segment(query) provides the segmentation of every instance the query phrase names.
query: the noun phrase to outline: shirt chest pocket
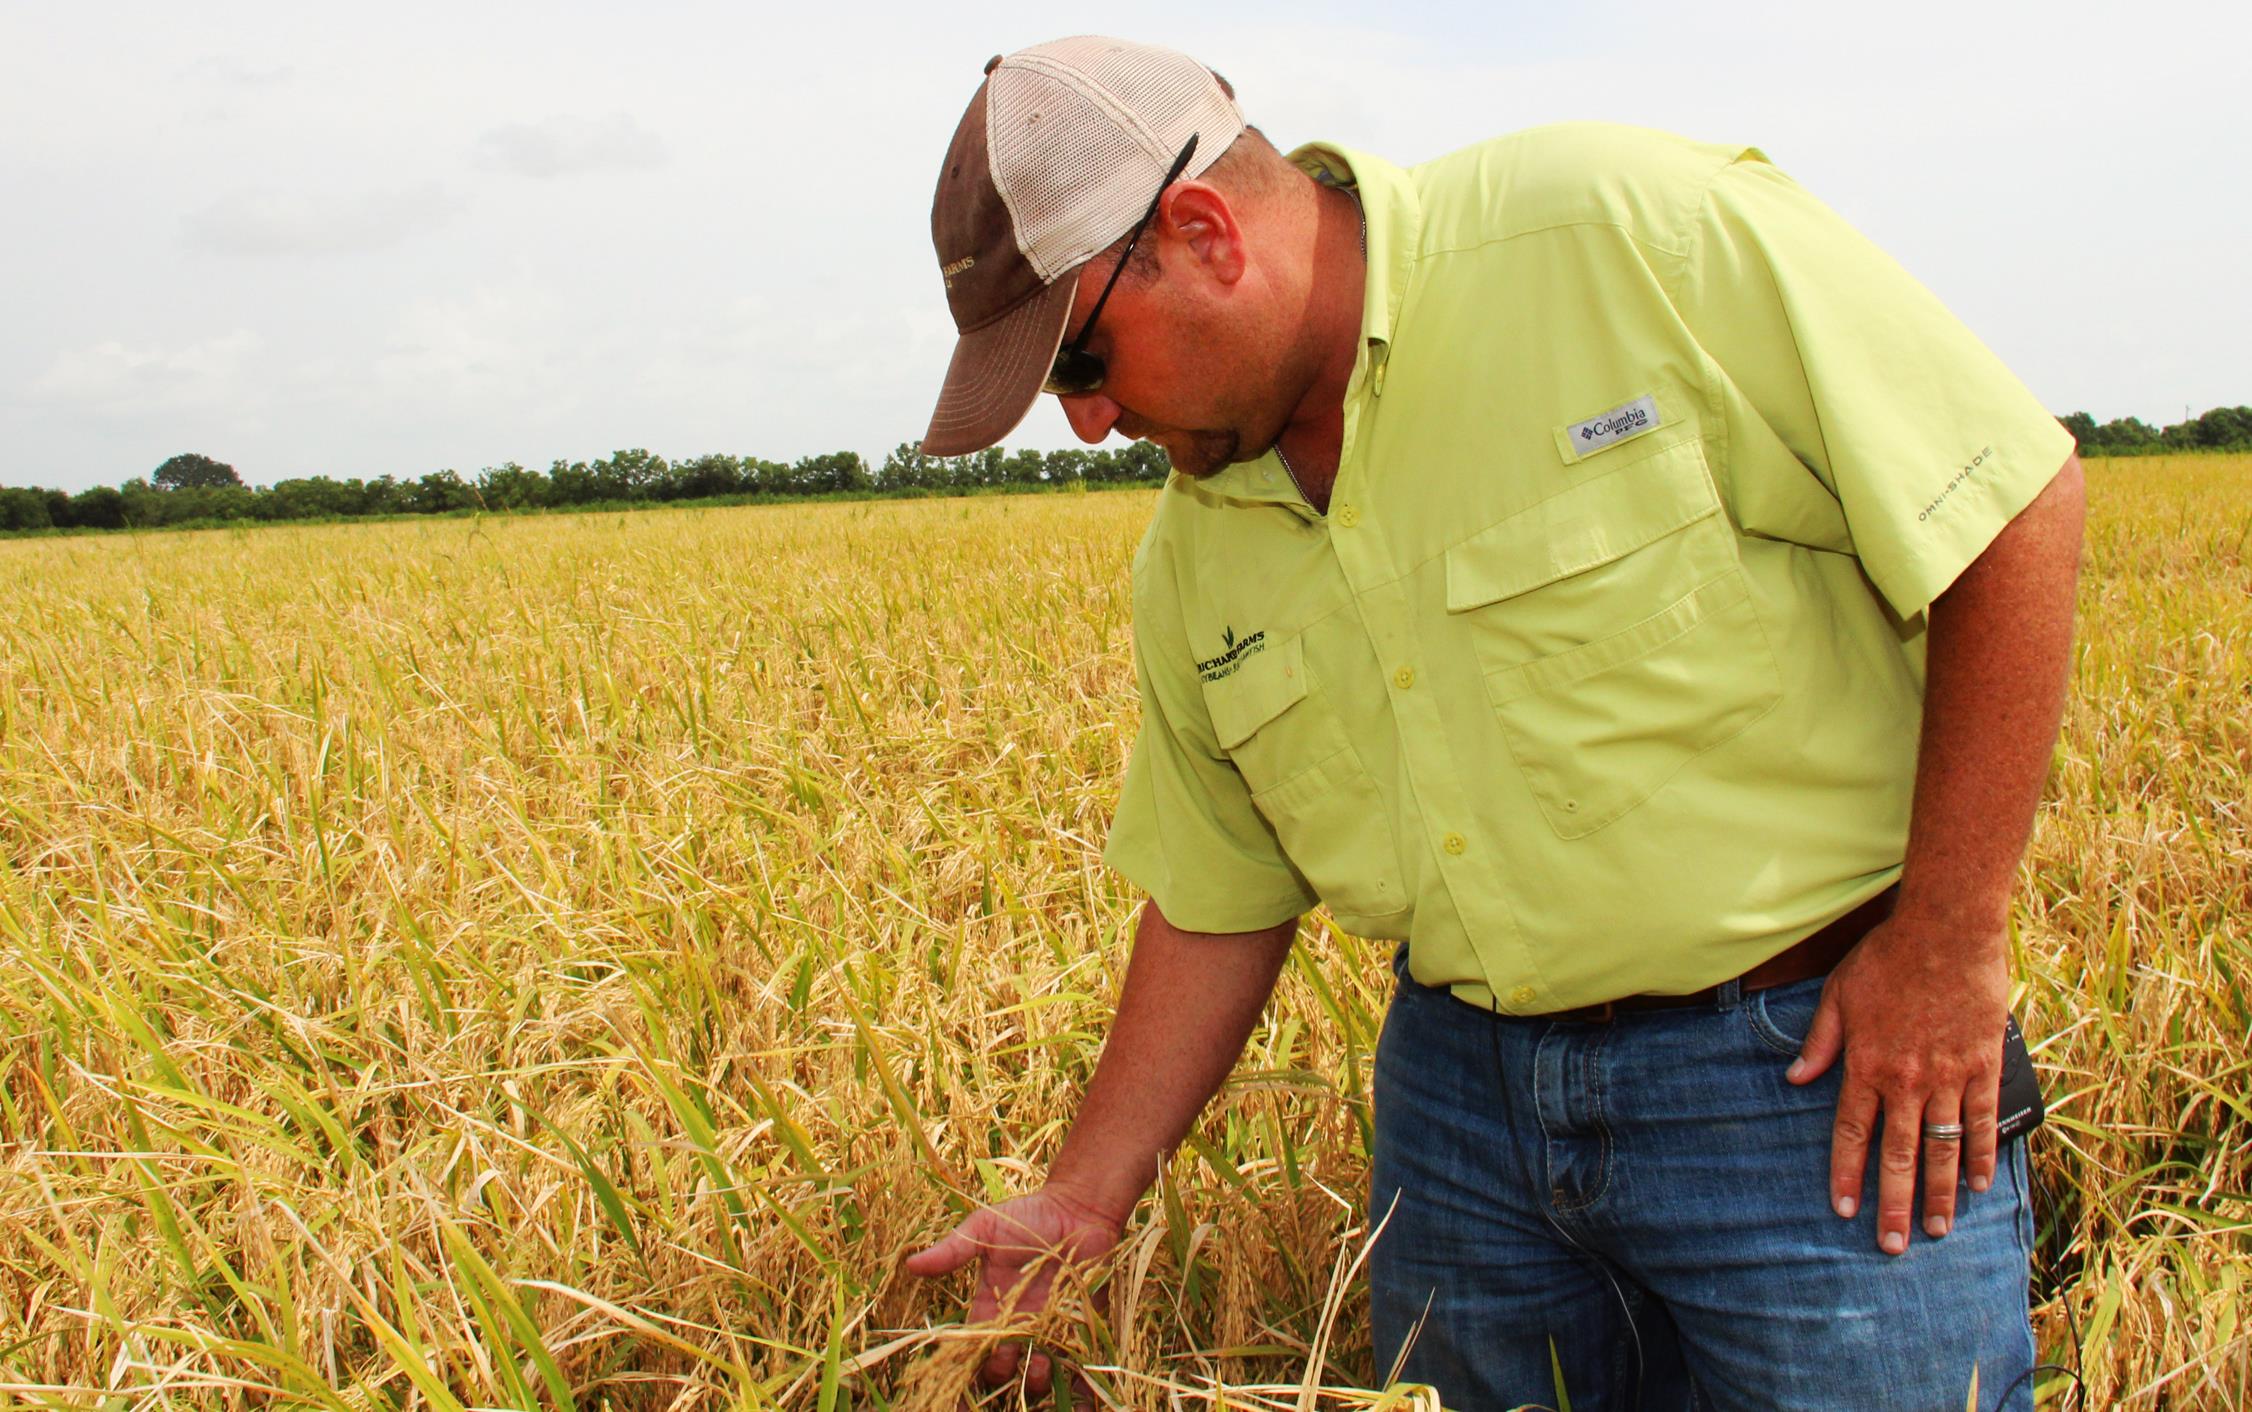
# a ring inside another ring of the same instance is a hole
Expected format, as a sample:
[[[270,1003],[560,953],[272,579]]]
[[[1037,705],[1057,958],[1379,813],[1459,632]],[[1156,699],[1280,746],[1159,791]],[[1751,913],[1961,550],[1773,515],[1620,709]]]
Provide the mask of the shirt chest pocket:
[[[1250,789],[1253,804],[1272,827],[1287,857],[1329,907],[1341,926],[1360,935],[1394,936],[1410,901],[1403,883],[1391,820],[1343,725],[1308,671],[1302,637],[1292,636],[1241,658],[1228,675],[1202,684],[1216,743],[1228,754]]]
[[[1580,838],[1613,823],[1662,787],[1691,760],[1739,734],[1780,699],[1780,676],[1737,557],[1735,538],[1707,474],[1700,441],[1690,438],[1520,511],[1452,547],[1446,555],[1446,607],[1471,639],[1500,728],[1548,823],[1563,838]]]

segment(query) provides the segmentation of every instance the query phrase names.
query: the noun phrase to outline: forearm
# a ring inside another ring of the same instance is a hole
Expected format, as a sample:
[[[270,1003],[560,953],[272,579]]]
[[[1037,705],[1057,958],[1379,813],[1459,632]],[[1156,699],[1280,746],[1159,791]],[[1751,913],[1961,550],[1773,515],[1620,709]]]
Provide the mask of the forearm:
[[[2016,870],[2025,848],[2056,738],[2068,682],[2071,630],[2084,510],[2084,486],[2076,456],[1930,608],[1925,709],[1899,915],[1941,934],[2001,939]]]
[[[1295,934],[1296,920],[1262,932],[1222,935],[1188,933],[1170,925],[1152,900],[1142,911],[1116,1018],[1076,1120],[1048,1181],[1120,1224],[1229,1073],[1273,989]]]

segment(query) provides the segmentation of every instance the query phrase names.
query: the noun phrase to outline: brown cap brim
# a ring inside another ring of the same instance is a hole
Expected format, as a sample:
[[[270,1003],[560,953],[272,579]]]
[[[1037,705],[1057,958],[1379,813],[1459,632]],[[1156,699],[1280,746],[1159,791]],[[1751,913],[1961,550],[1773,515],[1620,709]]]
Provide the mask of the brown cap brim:
[[[933,456],[956,456],[982,450],[999,442],[1022,421],[1039,395],[1062,341],[1077,283],[1076,270],[1061,276],[994,322],[960,336],[951,358],[936,409],[919,449]]]

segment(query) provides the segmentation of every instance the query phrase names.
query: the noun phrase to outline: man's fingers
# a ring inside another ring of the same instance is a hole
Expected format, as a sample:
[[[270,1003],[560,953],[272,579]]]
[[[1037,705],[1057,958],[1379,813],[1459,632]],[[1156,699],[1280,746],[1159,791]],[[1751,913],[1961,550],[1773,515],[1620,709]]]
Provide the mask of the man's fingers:
[[[970,1324],[985,1324],[1002,1317],[1005,1311],[1021,1314],[1034,1311],[1044,1306],[1049,1281],[1019,1264],[988,1261],[968,1312]],[[981,1379],[988,1385],[998,1385],[1014,1378],[1023,1359],[1024,1345],[1011,1341],[996,1348],[981,1368]]]
[[[986,1386],[999,1386],[1015,1378],[1021,1363],[1023,1368],[1026,1392],[1035,1397],[1046,1397],[1052,1390],[1055,1368],[1049,1355],[1035,1351],[1026,1360],[1024,1344],[1013,1342],[999,1346],[979,1368],[979,1381]]]
[[[1834,1000],[1834,990],[1826,985],[1807,1035],[1796,1058],[1786,1072],[1786,1079],[1795,1084],[1805,1084],[1817,1078],[1834,1063],[1842,1051],[1844,1038],[1843,1024]]]
[[[1926,1235],[1935,1239],[1946,1236],[1952,1228],[1956,1210],[1956,1190],[1963,1144],[1961,1136],[1953,1139],[1925,1136],[1922,1143],[1923,1186],[1923,1228]],[[1962,1126],[1961,1095],[1935,1092],[1923,1112],[1923,1126]]]
[[[1833,1130],[1830,1187],[1834,1208],[1840,1217],[1850,1220],[1857,1214],[1867,1154],[1879,1110],[1878,1095],[1849,1071],[1842,1085]]]
[[[909,1255],[904,1264],[909,1273],[925,1278],[941,1276],[959,1268],[977,1255],[981,1247],[959,1228],[932,1246]]]
[[[980,1370],[981,1380],[988,1385],[998,1385],[1007,1381],[1014,1376],[1018,1366],[1022,1349],[1019,1343],[1007,1343],[1000,1346],[985,1360]]]
[[[1897,1095],[1886,1098],[1879,1163],[1878,1219],[1878,1247],[1892,1256],[1905,1253],[1909,1242],[1909,1227],[1915,1200],[1915,1187],[1925,1103],[1919,1096]]]
[[[1998,1140],[1999,1073],[1974,1078],[1965,1093],[1962,1120],[1965,1126],[1964,1149],[1964,1170],[1972,1192],[1984,1192],[1991,1186],[1997,1170]]]

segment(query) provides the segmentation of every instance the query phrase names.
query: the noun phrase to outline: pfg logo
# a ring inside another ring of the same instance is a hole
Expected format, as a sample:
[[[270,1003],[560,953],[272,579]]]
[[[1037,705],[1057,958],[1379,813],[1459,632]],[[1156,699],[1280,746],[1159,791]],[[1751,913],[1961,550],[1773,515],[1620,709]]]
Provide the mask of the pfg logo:
[[[1582,425],[1579,435],[1582,441],[1591,441],[1599,437],[1607,439],[1615,438],[1627,432],[1646,428],[1650,423],[1650,416],[1641,407],[1631,407],[1627,411],[1605,418],[1600,418]]]
[[[1572,458],[1590,454],[1656,429],[1663,421],[1653,395],[1645,395],[1632,401],[1565,428],[1565,435],[1578,446]]]

